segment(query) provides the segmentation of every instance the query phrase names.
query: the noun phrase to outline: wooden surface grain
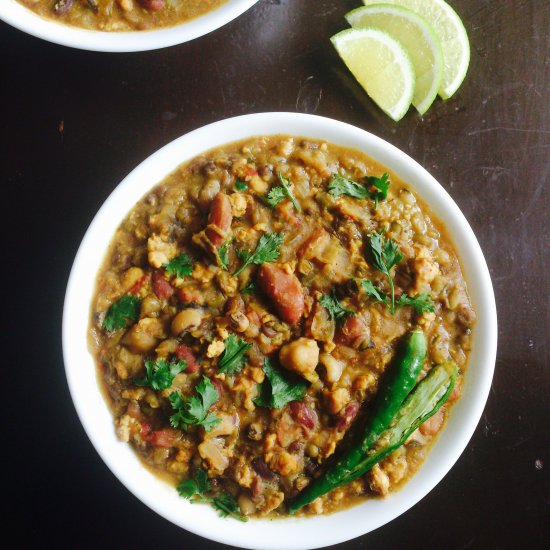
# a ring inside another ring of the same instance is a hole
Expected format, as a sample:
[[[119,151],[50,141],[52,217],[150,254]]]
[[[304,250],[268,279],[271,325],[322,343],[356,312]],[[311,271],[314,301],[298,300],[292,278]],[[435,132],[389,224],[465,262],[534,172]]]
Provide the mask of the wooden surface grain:
[[[388,120],[371,102],[351,78],[329,45],[328,36],[346,27],[342,15],[359,4],[359,0],[261,0],[254,8],[221,30],[189,43],[159,51],[131,54],[99,54],[51,45],[0,23],[2,129],[0,135],[2,198],[4,287],[3,292],[3,388],[5,505],[4,525],[14,532],[18,547],[119,548],[222,548],[181,530],[154,514],[123,488],[94,452],[74,412],[64,377],[60,333],[63,296],[72,260],[85,230],[104,199],[132,168],[168,141],[207,123],[243,113],[278,110],[315,113],[346,121],[383,137],[419,161],[450,193],[472,225],[488,261],[496,293],[499,322],[499,347],[494,383],[483,417],[471,442],[453,469],[427,497],[389,525],[337,548],[550,548],[550,305],[550,196],[550,3],[546,0],[455,0],[451,2],[462,17],[471,39],[472,59],[467,79],[455,97],[446,102],[438,100],[423,119],[411,111],[398,125]]]

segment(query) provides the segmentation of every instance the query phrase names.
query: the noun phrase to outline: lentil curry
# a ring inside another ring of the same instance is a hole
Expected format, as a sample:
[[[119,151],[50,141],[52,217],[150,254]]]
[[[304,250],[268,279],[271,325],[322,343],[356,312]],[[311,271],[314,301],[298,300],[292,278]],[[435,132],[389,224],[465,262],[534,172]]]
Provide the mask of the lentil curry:
[[[217,149],[182,165],[138,202],[118,229],[99,274],[90,327],[90,344],[112,409],[118,438],[129,443],[148,466],[177,486],[183,497],[210,501],[223,516],[286,516],[287,503],[319,476],[364,425],[400,343],[411,331],[425,340],[418,381],[439,365],[451,361],[459,368],[457,382],[446,403],[385,458],[366,473],[302,507],[300,514],[329,513],[361,500],[389,494],[418,469],[459,394],[475,318],[457,256],[442,227],[408,187],[365,154],[319,141],[285,136],[255,137]]]
[[[70,25],[92,30],[116,32],[153,29],[173,26],[190,20],[205,14],[224,4],[227,0],[17,0],[21,3],[43,17],[49,18]]]

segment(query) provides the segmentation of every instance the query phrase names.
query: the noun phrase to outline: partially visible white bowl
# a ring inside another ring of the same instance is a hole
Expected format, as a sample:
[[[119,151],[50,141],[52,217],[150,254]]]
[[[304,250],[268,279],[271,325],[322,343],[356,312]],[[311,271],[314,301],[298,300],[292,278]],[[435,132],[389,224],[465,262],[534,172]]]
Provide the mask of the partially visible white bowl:
[[[218,8],[199,17],[172,27],[143,31],[117,32],[104,32],[84,29],[64,24],[53,19],[43,18],[15,0],[0,0],[0,19],[18,29],[42,39],[58,44],[86,50],[108,52],[127,52],[153,50],[186,42],[215,30],[233,20],[255,4],[259,0],[229,0]]]
[[[196,130],[168,144],[138,166],[113,192],[96,215],[81,244],[69,278],[63,317],[63,347],[67,379],[77,412],[88,435],[101,457],[122,483],[148,506],[173,523],[201,536],[224,543],[247,548],[281,550],[316,548],[342,542],[367,533],[400,515],[419,501],[443,478],[461,454],[473,434],[484,408],[493,376],[497,341],[497,323],[495,301],[488,269],[480,247],[466,219],[448,194],[427,171],[400,150],[370,133],[341,122],[316,116],[291,113],[262,113],[227,119]],[[370,500],[350,509],[327,516],[270,521],[256,520],[245,523],[219,518],[211,508],[190,503],[180,498],[174,488],[161,481],[144,468],[130,447],[116,438],[111,414],[98,387],[94,362],[87,346],[87,331],[96,275],[117,227],[137,201],[149,190],[183,162],[217,146],[252,136],[270,134],[288,134],[320,139],[360,150],[387,166],[405,181],[426,201],[437,216],[444,221],[462,262],[472,301],[477,311],[478,320],[474,330],[472,350],[461,399],[454,405],[449,420],[420,470],[402,489],[383,500]]]

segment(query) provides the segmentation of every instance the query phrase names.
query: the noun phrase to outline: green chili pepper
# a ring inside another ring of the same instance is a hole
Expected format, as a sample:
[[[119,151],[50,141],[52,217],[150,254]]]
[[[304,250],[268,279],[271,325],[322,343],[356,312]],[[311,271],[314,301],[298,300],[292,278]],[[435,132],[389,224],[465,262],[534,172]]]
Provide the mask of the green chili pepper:
[[[361,439],[346,453],[321,477],[316,480],[301,493],[296,498],[289,506],[289,513],[293,513],[305,505],[331,490],[348,482],[355,471],[364,460],[368,451],[390,424],[406,398],[413,388],[422,365],[426,354],[426,339],[424,333],[420,330],[414,330],[406,337],[382,386],[378,393],[372,413],[367,423]]]
[[[434,367],[425,379],[420,382],[406,400],[396,416],[390,428],[383,432],[379,439],[367,454],[366,458],[354,470],[347,481],[351,481],[361,476],[402,445],[418,427],[436,413],[447,400],[453,390],[458,372],[456,365],[452,361]]]

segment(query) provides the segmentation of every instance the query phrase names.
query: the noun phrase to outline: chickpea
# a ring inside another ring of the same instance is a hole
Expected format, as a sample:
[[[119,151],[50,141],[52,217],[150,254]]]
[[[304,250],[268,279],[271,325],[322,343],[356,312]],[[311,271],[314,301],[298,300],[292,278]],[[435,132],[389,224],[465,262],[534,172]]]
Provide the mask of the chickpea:
[[[198,328],[202,321],[203,317],[203,312],[198,309],[184,309],[177,314],[172,321],[171,328],[172,333],[176,336],[185,331]]]
[[[315,371],[317,365],[319,360],[319,348],[317,342],[312,339],[302,337],[282,347],[280,351],[279,358],[282,365],[287,369],[295,371],[309,381],[314,382],[319,379]]]
[[[136,283],[143,277],[144,273],[142,269],[137,267],[130,267],[125,273],[122,279],[122,286],[126,292]]]
[[[246,515],[250,515],[256,512],[256,506],[250,497],[246,493],[242,493],[238,498],[238,504],[242,514]]]
[[[322,353],[320,356],[320,361],[325,367],[326,371],[326,375],[325,377],[328,382],[337,382],[340,378],[342,374],[344,366],[342,362],[338,360],[328,353]]]
[[[161,303],[157,296],[153,294],[148,294],[142,302],[141,307],[141,317],[147,317],[158,312],[161,308]]]
[[[164,333],[162,324],[158,319],[150,318],[144,318],[131,328],[124,338],[124,342],[129,346],[132,352],[140,354],[147,353],[153,350],[157,345],[159,340],[164,337]]]

